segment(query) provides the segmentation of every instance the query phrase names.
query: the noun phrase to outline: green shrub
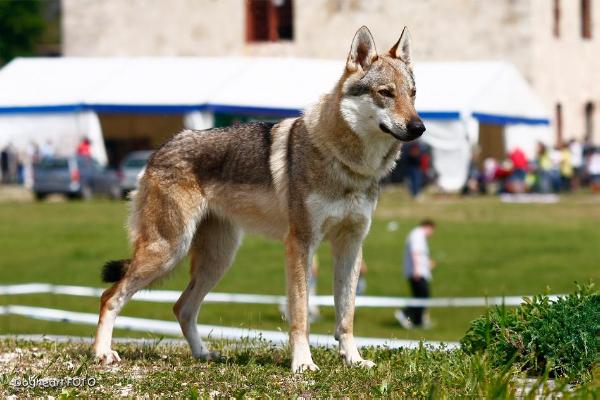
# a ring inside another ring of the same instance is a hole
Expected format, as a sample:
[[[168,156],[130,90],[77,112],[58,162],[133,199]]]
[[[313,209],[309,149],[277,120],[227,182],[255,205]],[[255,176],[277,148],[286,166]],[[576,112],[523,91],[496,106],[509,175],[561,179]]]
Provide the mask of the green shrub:
[[[485,353],[494,366],[503,366],[515,363],[532,375],[548,374],[555,377],[565,377],[576,380],[586,379],[594,367],[600,364],[600,293],[591,284],[587,286],[578,286],[576,292],[554,301],[544,295],[535,296],[531,299],[526,299],[517,309],[508,309],[502,306],[492,308],[483,316],[473,321],[468,331],[461,341],[461,347],[468,354]]]

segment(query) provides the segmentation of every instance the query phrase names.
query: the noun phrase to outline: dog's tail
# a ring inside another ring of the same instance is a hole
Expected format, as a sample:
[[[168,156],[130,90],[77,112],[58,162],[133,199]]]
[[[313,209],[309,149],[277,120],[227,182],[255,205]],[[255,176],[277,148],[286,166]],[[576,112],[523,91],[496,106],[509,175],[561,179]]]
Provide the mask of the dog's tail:
[[[101,277],[103,282],[117,282],[121,280],[125,274],[130,265],[131,260],[127,259],[122,260],[117,260],[109,261],[105,263],[102,269]]]

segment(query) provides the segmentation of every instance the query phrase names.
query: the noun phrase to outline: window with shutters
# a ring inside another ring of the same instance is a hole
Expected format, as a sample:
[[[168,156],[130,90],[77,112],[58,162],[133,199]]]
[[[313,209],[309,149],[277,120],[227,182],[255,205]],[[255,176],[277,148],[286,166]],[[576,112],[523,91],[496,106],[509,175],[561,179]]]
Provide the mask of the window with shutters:
[[[560,1],[562,0],[554,0],[553,3],[553,33],[554,37],[559,38],[560,36],[560,24],[561,14]]]
[[[582,38],[587,39],[592,38],[592,19],[591,0],[581,0],[581,34]]]
[[[246,38],[247,42],[275,42],[280,41],[293,40],[294,31],[293,26],[293,7],[292,0],[246,0]]]

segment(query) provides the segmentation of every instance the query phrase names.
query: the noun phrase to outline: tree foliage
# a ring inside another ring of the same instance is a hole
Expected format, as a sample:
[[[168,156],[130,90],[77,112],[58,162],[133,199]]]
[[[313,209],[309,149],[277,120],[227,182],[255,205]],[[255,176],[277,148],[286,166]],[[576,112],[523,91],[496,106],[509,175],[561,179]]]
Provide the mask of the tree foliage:
[[[0,65],[5,64],[15,57],[31,55],[35,53],[36,47],[44,31],[43,3],[38,0],[0,0]]]

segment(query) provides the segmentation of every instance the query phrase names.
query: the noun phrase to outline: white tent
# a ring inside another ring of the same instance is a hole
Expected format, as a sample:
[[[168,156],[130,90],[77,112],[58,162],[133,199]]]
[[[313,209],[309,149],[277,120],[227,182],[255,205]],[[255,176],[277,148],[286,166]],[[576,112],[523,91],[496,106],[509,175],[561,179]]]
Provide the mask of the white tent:
[[[107,161],[97,114],[101,112],[150,113],[184,113],[186,125],[193,128],[207,128],[213,124],[213,113],[219,112],[282,116],[294,115],[332,88],[342,71],[344,63],[340,61],[307,59],[281,58],[19,58],[0,70],[0,149],[10,142],[20,148],[31,142],[41,143],[52,138],[59,152],[73,151],[78,140],[85,135],[92,139],[94,156],[102,162]],[[447,190],[457,190],[464,181],[472,147],[478,141],[478,123],[504,124],[507,147],[520,146],[531,155],[536,140],[551,141],[551,135],[548,129],[548,116],[541,103],[515,68],[509,64],[494,62],[471,62],[445,63],[418,63],[414,69],[418,88],[417,109],[426,123],[427,131],[423,139],[433,146],[435,166],[440,176],[440,185]]]

